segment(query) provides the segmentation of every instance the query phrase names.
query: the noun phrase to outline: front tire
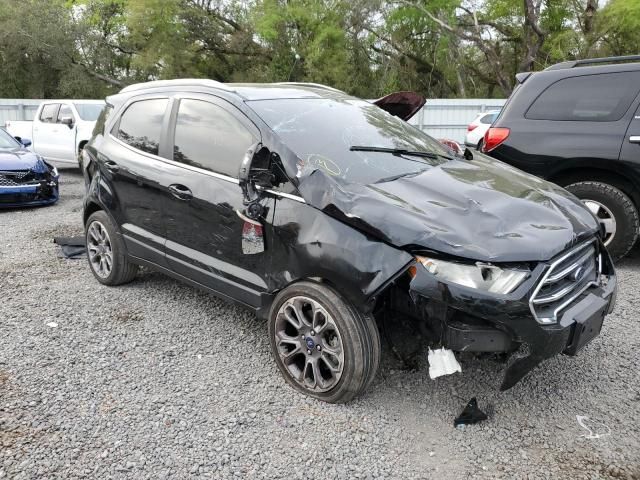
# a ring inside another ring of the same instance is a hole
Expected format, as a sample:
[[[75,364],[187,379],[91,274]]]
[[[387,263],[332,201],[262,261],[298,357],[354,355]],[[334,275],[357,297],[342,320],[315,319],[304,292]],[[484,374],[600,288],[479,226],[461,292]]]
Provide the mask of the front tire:
[[[612,257],[616,260],[622,258],[629,252],[636,242],[640,228],[640,221],[638,211],[634,203],[626,194],[616,187],[606,183],[593,181],[586,181],[566,185],[566,189],[578,197],[594,214],[604,226],[605,230],[604,243]]]
[[[123,241],[117,233],[115,226],[108,215],[103,211],[98,211],[90,215],[86,222],[85,237],[89,266],[95,278],[104,285],[115,286],[130,282],[134,279],[138,270],[138,266],[130,262],[127,257]]]
[[[380,363],[380,340],[378,330],[373,318],[359,311],[349,302],[327,285],[305,281],[289,286],[277,295],[271,307],[269,317],[269,335],[272,352],[278,366],[286,381],[296,389],[310,396],[329,403],[343,403],[349,401],[363,392],[373,380]]]

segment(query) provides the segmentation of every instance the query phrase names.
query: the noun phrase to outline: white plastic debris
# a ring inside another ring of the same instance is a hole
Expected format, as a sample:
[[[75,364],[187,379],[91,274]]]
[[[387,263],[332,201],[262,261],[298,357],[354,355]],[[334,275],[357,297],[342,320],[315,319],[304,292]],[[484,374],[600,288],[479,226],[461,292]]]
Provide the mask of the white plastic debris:
[[[587,416],[576,415],[576,418],[579,425],[589,433],[580,436],[590,439],[598,439],[607,436],[611,435],[611,428],[603,423],[593,421]]]
[[[46,325],[49,327],[54,328],[58,327],[58,324],[55,322],[48,322]]]
[[[443,348],[434,350],[429,349],[428,355],[429,369],[429,375],[431,379],[434,379],[444,375],[448,375],[457,372],[461,372],[461,365],[458,363],[452,350]]]

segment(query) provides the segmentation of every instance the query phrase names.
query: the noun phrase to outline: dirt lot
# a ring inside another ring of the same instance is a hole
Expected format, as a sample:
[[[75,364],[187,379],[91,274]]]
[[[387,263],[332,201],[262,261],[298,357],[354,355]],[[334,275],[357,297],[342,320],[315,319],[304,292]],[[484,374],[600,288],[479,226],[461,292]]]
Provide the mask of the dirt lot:
[[[0,478],[296,478],[493,478],[640,479],[640,250],[618,266],[620,286],[616,311],[608,318],[602,334],[579,357],[551,359],[509,392],[498,393],[501,364],[462,356],[463,373],[431,381],[426,369],[404,370],[387,350],[381,372],[367,394],[346,406],[328,405],[303,397],[286,386],[270,356],[265,326],[248,312],[153,272],[143,271],[132,284],[116,288],[101,287],[93,278],[84,260],[59,259],[53,236],[80,234],[83,182],[78,172],[62,170],[62,200],[54,207],[0,212]],[[489,421],[461,430],[453,429],[453,419],[473,395],[490,415]]]

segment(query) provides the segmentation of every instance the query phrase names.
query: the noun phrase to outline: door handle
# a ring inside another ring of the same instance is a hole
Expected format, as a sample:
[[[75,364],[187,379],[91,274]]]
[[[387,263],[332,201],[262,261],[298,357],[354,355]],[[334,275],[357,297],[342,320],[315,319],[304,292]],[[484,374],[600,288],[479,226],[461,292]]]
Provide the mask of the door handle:
[[[181,200],[189,200],[194,197],[191,191],[188,187],[183,185],[179,184],[171,184],[168,188],[172,195],[177,198]]]
[[[108,171],[112,173],[116,173],[119,169],[119,167],[116,162],[115,162],[108,160],[104,162],[105,167]]]
[[[629,142],[632,143],[640,143],[640,136],[630,136],[629,138]]]

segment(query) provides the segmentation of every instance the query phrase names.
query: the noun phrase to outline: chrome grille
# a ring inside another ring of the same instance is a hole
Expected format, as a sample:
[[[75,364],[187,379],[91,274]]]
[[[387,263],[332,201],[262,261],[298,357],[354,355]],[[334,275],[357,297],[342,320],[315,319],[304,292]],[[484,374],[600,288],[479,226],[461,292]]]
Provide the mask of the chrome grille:
[[[581,244],[574,248],[554,261],[542,278],[532,295],[529,303],[532,313],[538,322],[544,324],[556,323],[560,312],[567,307],[590,286],[598,285],[601,273],[601,260],[595,240]]]
[[[0,174],[0,186],[18,186],[19,184],[10,178],[5,177],[4,175]]]
[[[31,173],[31,170],[12,170],[6,171],[0,170],[0,175],[17,180],[21,179],[25,177]]]

